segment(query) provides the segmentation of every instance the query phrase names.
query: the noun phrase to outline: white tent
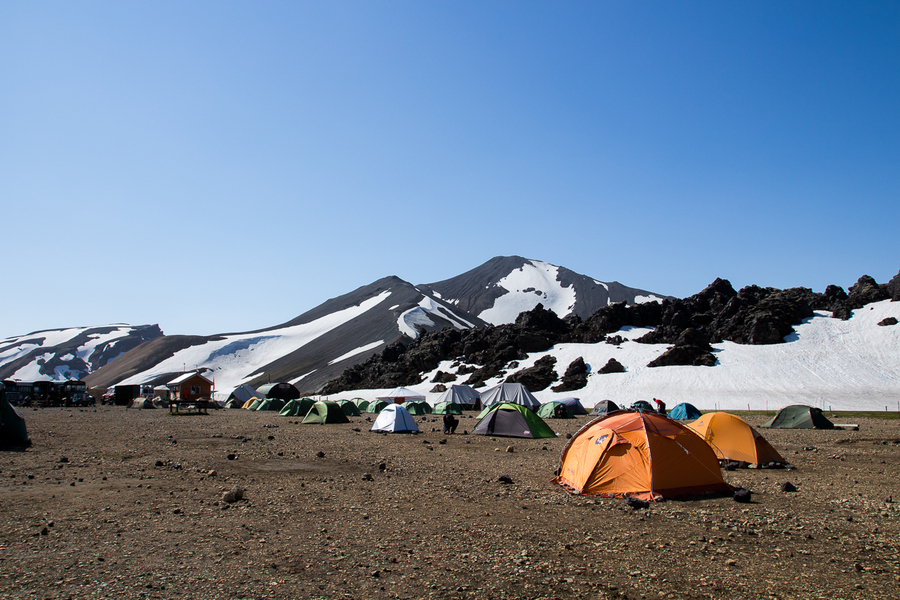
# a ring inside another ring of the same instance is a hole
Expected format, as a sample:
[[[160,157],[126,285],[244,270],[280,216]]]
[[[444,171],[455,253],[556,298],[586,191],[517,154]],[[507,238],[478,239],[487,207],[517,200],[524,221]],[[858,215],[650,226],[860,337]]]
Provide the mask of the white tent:
[[[401,404],[408,401],[418,402],[427,400],[424,395],[404,387],[397,387],[386,395],[376,397],[377,400],[381,400]]]
[[[523,405],[533,411],[537,411],[540,406],[540,402],[522,384],[512,383],[503,383],[487,390],[481,394],[482,407],[485,408],[494,404],[506,402]]]
[[[442,402],[449,402],[454,404],[469,405],[474,405],[479,402],[480,394],[469,386],[465,385],[452,385],[438,397],[433,404],[433,407]]]
[[[563,398],[555,399],[559,402],[564,404],[571,410],[572,414],[577,415],[585,415],[589,413],[581,403],[579,398],[573,397],[565,397]]]
[[[391,404],[386,407],[380,412],[373,425],[371,431],[376,432],[399,433],[418,433],[419,429],[414,419],[407,409],[398,404]]]

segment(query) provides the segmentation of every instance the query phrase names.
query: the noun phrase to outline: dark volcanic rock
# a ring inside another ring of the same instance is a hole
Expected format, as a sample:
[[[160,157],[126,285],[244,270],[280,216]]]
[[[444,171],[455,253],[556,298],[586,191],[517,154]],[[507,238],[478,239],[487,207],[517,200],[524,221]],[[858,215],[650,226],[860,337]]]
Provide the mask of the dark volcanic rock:
[[[704,333],[696,329],[685,329],[676,341],[674,346],[649,363],[648,367],[681,365],[700,366],[714,366],[717,360],[711,353],[712,349]]]
[[[887,287],[880,287],[872,277],[864,275],[850,288],[848,296],[848,303],[852,309],[860,308],[869,303],[887,299],[891,297]]]
[[[890,326],[897,325],[898,321],[895,317],[887,317],[878,323],[877,325],[882,326]]]
[[[888,292],[892,301],[900,301],[900,271],[899,273],[893,277],[890,282],[884,285]]]
[[[588,368],[583,358],[578,356],[568,367],[559,385],[553,387],[552,390],[556,392],[570,391],[583,388],[587,384],[588,372]]]
[[[557,379],[555,368],[556,358],[548,355],[543,357],[536,362],[534,366],[515,373],[506,378],[506,383],[519,383],[523,385],[530,391],[540,391],[546,389],[551,383]]]
[[[598,370],[598,373],[603,374],[618,373],[622,373],[626,372],[625,367],[614,358],[610,358],[608,362],[602,368]]]

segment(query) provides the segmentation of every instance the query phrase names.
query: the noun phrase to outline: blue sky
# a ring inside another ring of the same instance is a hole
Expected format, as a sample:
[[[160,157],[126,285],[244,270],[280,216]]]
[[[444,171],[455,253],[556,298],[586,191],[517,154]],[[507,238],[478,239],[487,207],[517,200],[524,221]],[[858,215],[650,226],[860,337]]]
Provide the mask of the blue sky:
[[[690,296],[721,276],[736,286],[850,286],[864,273],[886,283],[900,268],[900,4],[885,2],[264,2],[9,2],[0,3],[0,191],[4,287],[0,338],[40,329],[113,323],[158,323],[167,334],[206,334],[257,329],[282,323],[333,297],[391,274],[414,283],[430,283],[458,275],[497,255],[520,255],[560,265],[586,275],[668,295]]]

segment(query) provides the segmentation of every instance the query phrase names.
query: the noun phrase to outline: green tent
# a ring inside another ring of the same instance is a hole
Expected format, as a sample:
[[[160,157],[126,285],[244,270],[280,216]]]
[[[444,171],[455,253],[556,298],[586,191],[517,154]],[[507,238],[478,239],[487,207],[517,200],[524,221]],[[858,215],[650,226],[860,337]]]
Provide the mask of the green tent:
[[[284,400],[275,398],[266,398],[259,403],[255,410],[260,411],[273,411],[277,412],[283,409],[286,403]]]
[[[305,417],[310,410],[314,406],[314,401],[309,398],[292,399],[279,411],[279,415],[283,416],[298,417]]]
[[[377,413],[381,412],[384,408],[388,406],[393,403],[385,401],[376,400],[368,404],[364,412],[371,413]]]
[[[463,405],[448,401],[444,401],[435,405],[433,409],[433,414],[454,414],[461,415],[463,411],[462,409]]]
[[[349,423],[348,418],[339,404],[333,401],[319,401],[314,403],[304,419],[302,420],[302,424]]]
[[[338,400],[337,402],[343,411],[346,416],[360,416],[360,410],[353,401],[347,400]]]
[[[560,418],[565,419],[574,418],[574,415],[571,409],[564,403],[557,401],[552,401],[541,405],[536,414],[542,418]]]
[[[409,413],[413,415],[424,415],[432,413],[432,408],[426,401],[406,401],[402,405]]]
[[[367,410],[369,404],[369,401],[362,398],[354,398],[351,400],[361,412]]]
[[[262,402],[259,398],[255,398],[250,401],[250,404],[245,408],[248,410],[256,410],[257,408]]]
[[[6,396],[6,392],[0,383],[0,447],[17,447],[30,446],[31,442],[28,437],[24,418],[20,412],[7,401]]]
[[[477,424],[473,430],[473,434],[528,438],[552,438],[557,436],[550,428],[537,414],[521,404],[509,403],[500,403],[487,413]]]
[[[763,425],[763,427],[772,428],[809,429],[834,429],[834,424],[824,416],[819,408],[802,405],[791,405],[781,409],[772,419]]]

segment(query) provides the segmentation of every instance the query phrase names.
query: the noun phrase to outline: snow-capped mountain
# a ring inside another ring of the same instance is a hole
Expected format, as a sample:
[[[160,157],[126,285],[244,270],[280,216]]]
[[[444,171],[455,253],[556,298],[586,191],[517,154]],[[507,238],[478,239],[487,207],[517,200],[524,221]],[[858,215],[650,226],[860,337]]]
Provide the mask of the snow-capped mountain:
[[[625,286],[617,282],[602,282],[561,267],[516,256],[494,258],[474,269],[453,278],[423,286],[435,296],[493,325],[513,322],[520,313],[532,309],[539,303],[562,318],[573,314],[583,318],[589,317],[600,307],[623,301],[629,304],[664,300],[666,296]]]
[[[47,380],[60,381],[81,379],[145,342],[164,335],[157,325],[130,326],[126,325],[94,326],[40,331],[0,341],[0,379],[28,381]]]
[[[571,314],[588,315],[598,308],[618,301],[639,302],[663,297],[615,283],[603,283],[560,267],[515,256],[494,258],[475,270],[439,283],[416,286],[392,275],[330,300],[284,324],[258,331],[207,336],[164,336],[157,326],[139,328],[115,327],[49,331],[6,340],[0,350],[0,372],[5,378],[32,379],[83,379],[93,388],[125,383],[159,383],[186,370],[202,369],[215,381],[217,390],[226,393],[243,382],[258,386],[271,381],[289,381],[310,394],[351,365],[364,360],[400,339],[415,339],[421,332],[449,327],[464,329],[514,321],[520,312],[541,303],[563,316]],[[127,333],[129,344],[119,338]]]
[[[276,327],[245,333],[232,333],[206,337],[169,336],[145,347],[85,379],[90,386],[103,387],[118,384],[158,383],[187,370],[202,369],[215,383],[216,389],[226,394],[242,383],[258,386],[270,382],[289,382],[310,393],[354,363],[364,359],[400,338],[414,339],[423,331],[452,327],[462,329],[484,326],[481,320],[426,294],[398,277],[387,277],[342,296],[332,299],[294,319]]]

